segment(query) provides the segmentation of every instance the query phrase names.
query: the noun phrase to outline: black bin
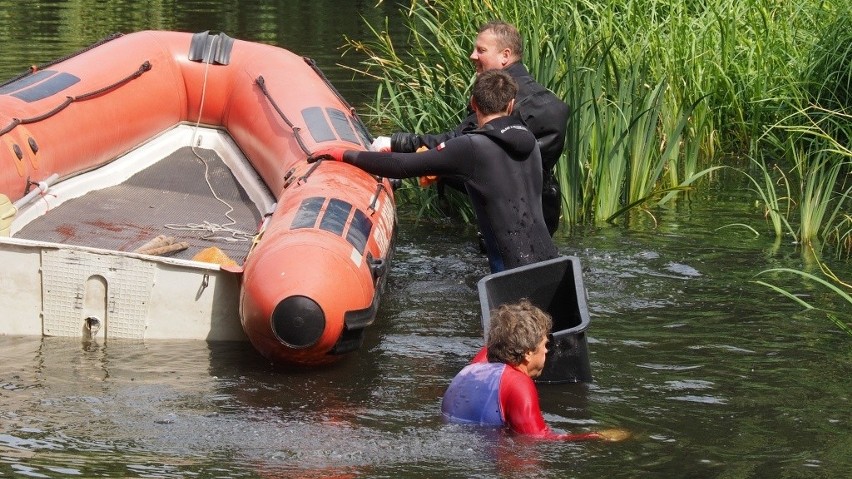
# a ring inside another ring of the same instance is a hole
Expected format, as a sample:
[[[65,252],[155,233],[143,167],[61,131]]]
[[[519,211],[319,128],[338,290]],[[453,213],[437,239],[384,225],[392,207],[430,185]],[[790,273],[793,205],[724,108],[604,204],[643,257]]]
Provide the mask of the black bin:
[[[524,298],[551,315],[553,319],[552,338],[546,358],[544,370],[536,382],[547,383],[592,382],[592,376],[585,333],[590,321],[579,258],[570,256],[561,256],[556,258],[488,275],[478,282],[479,299],[482,311],[482,324],[487,336],[491,311],[502,304],[514,302]]]

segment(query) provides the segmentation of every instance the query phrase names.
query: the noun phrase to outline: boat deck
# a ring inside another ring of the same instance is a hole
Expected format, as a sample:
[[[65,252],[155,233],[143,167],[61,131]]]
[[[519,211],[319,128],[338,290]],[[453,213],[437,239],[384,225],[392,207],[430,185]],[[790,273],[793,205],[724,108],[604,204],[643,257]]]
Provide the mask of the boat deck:
[[[121,251],[133,251],[159,235],[174,237],[176,242],[186,241],[190,248],[167,255],[175,258],[190,259],[201,250],[215,245],[237,263],[242,264],[250,248],[251,238],[256,232],[262,216],[235,177],[216,151],[204,148],[184,146],[160,161],[138,172],[121,184],[90,192],[65,202],[24,226],[13,236],[20,238]]]

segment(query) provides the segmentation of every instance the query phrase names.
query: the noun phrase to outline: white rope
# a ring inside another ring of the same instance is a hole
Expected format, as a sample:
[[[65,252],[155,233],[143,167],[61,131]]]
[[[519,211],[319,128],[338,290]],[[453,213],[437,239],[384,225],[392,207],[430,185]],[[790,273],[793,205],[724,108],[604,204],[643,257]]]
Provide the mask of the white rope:
[[[200,238],[207,240],[223,240],[229,242],[246,242],[252,240],[255,234],[229,227],[237,222],[231,215],[235,208],[217,194],[209,178],[209,164],[196,149],[196,140],[200,127],[206,96],[207,83],[212,50],[219,38],[217,34],[210,43],[207,54],[204,58],[205,64],[198,117],[195,123],[191,143],[191,150],[197,159],[201,161],[205,168],[204,177],[210,191],[217,200],[229,209],[224,215],[230,222],[223,224],[218,224],[206,221],[200,224],[196,223],[181,225],[172,224],[164,225],[167,229],[187,231],[207,231],[211,233]],[[222,232],[228,232],[228,236],[216,235]]]
[[[228,242],[247,242],[252,240],[254,234],[245,232],[237,229],[231,228],[226,225],[220,225],[204,221],[203,223],[171,224],[164,225],[164,227],[171,230],[188,231],[205,231],[210,233],[201,237],[202,239],[211,241],[220,240]],[[217,233],[229,233],[226,237]]]

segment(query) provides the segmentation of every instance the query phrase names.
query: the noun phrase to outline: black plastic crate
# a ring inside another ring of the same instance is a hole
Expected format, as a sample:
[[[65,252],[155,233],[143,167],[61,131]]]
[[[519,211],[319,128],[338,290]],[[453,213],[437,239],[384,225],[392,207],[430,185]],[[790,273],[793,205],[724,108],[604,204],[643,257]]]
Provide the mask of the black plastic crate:
[[[525,298],[552,316],[553,320],[552,337],[543,372],[536,382],[547,383],[590,382],[592,377],[585,332],[590,322],[585,291],[579,258],[570,256],[561,256],[556,258],[488,275],[478,282],[479,299],[482,311],[482,324],[487,336],[491,311],[502,304],[514,302]]]

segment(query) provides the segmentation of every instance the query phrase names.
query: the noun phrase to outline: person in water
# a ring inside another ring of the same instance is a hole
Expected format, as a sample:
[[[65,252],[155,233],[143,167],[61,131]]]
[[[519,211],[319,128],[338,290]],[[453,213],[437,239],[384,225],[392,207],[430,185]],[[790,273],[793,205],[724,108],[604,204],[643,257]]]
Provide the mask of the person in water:
[[[523,39],[515,26],[500,20],[493,20],[479,26],[473,50],[469,58],[473,64],[477,75],[490,70],[504,70],[519,84],[512,115],[530,130],[538,141],[541,153],[542,200],[544,220],[551,235],[557,230],[561,212],[561,198],[560,187],[555,175],[555,167],[563,151],[571,108],[545,87],[535,81],[523,63]],[[464,134],[479,127],[475,112],[469,108],[464,119],[454,130],[436,134],[420,134],[404,132],[393,133],[390,137],[379,137],[374,144],[375,149],[387,147],[396,152],[412,152],[421,147],[433,148],[451,138]],[[451,178],[441,177],[441,183],[456,187],[455,182]]]
[[[471,102],[479,127],[420,153],[379,152],[350,150],[339,147],[326,148],[315,152],[308,160],[331,159],[352,164],[370,173],[390,178],[404,178],[431,175],[451,175],[461,179],[471,199],[479,228],[483,235],[491,272],[497,272],[557,257],[558,251],[551,238],[543,217],[541,200],[542,182],[542,165],[538,144],[534,136],[518,117],[511,116],[518,87],[512,76],[501,70],[492,70],[481,73],[475,80]]]
[[[538,394],[533,379],[539,376],[544,368],[548,337],[552,322],[552,318],[525,298],[515,303],[501,305],[491,314],[486,347],[454,377],[443,397],[441,408],[443,416],[449,421],[458,423],[502,427],[514,433],[539,438],[561,440],[622,440],[628,435],[619,429],[577,434],[562,434],[552,431],[545,423],[540,409]]]

